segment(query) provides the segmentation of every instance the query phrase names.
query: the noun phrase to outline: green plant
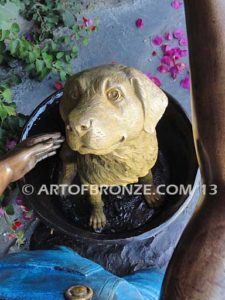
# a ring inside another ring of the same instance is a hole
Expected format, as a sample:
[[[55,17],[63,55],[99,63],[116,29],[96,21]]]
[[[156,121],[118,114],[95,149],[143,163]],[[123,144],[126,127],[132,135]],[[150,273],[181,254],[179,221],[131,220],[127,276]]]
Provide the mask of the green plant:
[[[98,29],[98,20],[93,21],[84,17],[78,19],[81,5],[79,0],[26,0],[22,1],[16,0],[0,0],[0,64],[9,68],[11,59],[18,59],[22,64],[24,68],[31,77],[41,80],[51,72],[59,75],[61,80],[65,80],[72,72],[71,61],[78,56],[79,48],[83,45],[87,45],[91,34]],[[15,145],[25,121],[25,116],[16,113],[16,106],[13,100],[13,94],[10,88],[20,82],[20,77],[16,74],[12,74],[0,80],[0,156],[9,150]],[[11,237],[16,238],[18,246],[22,244],[24,240],[24,231],[15,226],[21,222],[13,223],[13,218],[14,212],[12,204],[8,203],[6,199],[9,191],[14,187],[12,185],[0,199],[0,218],[2,212],[9,227]],[[30,22],[29,31],[27,31],[19,25],[20,18],[19,14]],[[12,24],[11,19],[17,20]],[[25,212],[27,217],[30,212]]]

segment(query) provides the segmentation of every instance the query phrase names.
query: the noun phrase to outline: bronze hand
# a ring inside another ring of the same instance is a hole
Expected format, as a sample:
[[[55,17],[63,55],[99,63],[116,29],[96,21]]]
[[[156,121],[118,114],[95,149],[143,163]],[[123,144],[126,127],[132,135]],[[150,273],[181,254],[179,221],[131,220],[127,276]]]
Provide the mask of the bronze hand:
[[[55,155],[57,150],[61,145],[64,140],[60,133],[52,133],[48,134],[44,134],[39,136],[31,137],[25,140],[21,143],[16,146],[16,148],[8,153],[0,159],[0,175],[1,179],[0,186],[0,195],[7,186],[7,185],[21,178],[32,169],[34,168],[37,163],[46,158]]]

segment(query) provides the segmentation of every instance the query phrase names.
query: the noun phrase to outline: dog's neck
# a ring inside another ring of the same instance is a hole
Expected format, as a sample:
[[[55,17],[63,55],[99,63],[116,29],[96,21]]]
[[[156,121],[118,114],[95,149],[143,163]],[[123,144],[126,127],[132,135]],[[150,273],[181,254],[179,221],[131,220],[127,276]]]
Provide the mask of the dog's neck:
[[[158,147],[156,133],[150,134],[143,131],[137,138],[126,142],[121,147],[106,155],[98,155],[90,154],[78,156],[78,171],[84,182],[95,184],[118,185],[125,185],[131,183],[137,182],[139,177],[144,177],[154,165],[156,161],[158,153]]]

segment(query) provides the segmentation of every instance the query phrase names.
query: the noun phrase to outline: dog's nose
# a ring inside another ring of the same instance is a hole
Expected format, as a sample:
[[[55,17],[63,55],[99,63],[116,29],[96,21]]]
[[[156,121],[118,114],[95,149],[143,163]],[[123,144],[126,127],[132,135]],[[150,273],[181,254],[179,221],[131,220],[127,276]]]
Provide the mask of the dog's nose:
[[[86,133],[87,133],[90,128],[92,124],[92,120],[87,120],[89,121],[83,121],[79,124],[77,124],[75,125],[75,129],[77,133],[80,137],[84,135]]]

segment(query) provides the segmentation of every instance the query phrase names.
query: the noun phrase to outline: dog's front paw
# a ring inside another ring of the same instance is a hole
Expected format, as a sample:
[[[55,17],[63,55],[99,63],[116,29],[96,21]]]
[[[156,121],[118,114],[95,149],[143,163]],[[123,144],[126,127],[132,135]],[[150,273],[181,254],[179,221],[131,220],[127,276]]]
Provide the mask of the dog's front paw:
[[[161,196],[161,195],[158,194],[157,191],[156,187],[152,186],[151,191],[152,192],[144,194],[145,201],[146,201],[149,207],[153,208],[157,208],[161,206],[163,202],[163,200]]]
[[[102,229],[106,224],[106,218],[102,208],[100,209],[93,209],[91,215],[89,223],[90,226],[93,227],[94,230],[98,229]]]

